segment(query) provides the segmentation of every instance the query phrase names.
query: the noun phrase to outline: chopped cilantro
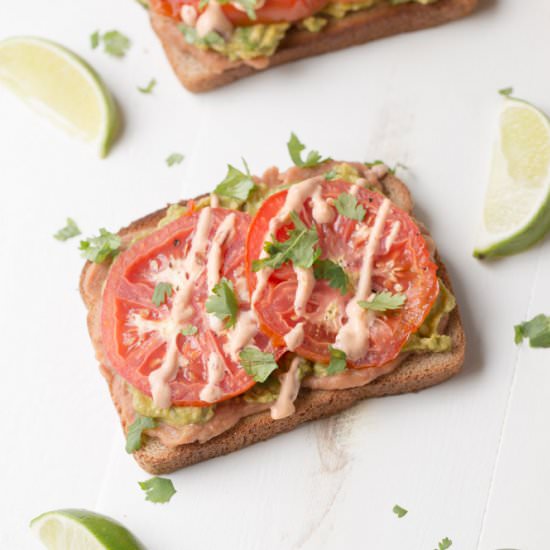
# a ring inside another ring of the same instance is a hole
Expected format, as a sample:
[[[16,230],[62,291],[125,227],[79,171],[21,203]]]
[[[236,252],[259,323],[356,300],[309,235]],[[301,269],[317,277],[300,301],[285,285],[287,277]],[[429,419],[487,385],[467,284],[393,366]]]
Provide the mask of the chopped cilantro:
[[[315,226],[308,228],[301,220],[296,212],[291,212],[290,216],[295,228],[289,232],[289,238],[283,242],[278,241],[273,237],[273,242],[267,242],[265,245],[265,250],[269,255],[268,257],[254,261],[252,267],[254,272],[266,267],[277,269],[287,261],[291,261],[295,267],[310,268],[318,258],[320,254],[320,250],[316,246],[318,242],[318,234]]]
[[[157,83],[156,79],[152,78],[149,82],[145,87],[137,87],[138,91],[139,91],[144,94],[151,94]]]
[[[242,160],[245,166],[246,174],[231,165],[228,165],[228,171],[226,176],[223,181],[218,184],[214,191],[215,194],[219,196],[237,200],[238,201],[243,202],[247,200],[250,194],[256,187],[248,168],[246,161]]]
[[[405,516],[408,512],[409,511],[396,504],[393,508],[393,513],[396,514],[398,518],[401,518]]]
[[[190,325],[186,325],[181,331],[182,335],[184,336],[188,336],[195,335],[198,331],[197,327],[193,325],[189,324]]]
[[[333,375],[342,372],[346,369],[346,353],[329,345],[330,361],[326,372],[329,375]]]
[[[354,220],[361,221],[364,219],[366,211],[363,206],[359,204],[356,197],[348,193],[341,193],[333,204],[341,215]]]
[[[144,430],[156,427],[156,423],[155,419],[137,414],[135,419],[128,429],[125,449],[127,453],[131,453],[141,448],[142,442],[142,434]]]
[[[95,263],[101,263],[109,258],[117,255],[121,245],[121,240],[119,236],[110,232],[104,228],[101,228],[99,236],[90,238],[80,242],[80,249],[84,258]]]
[[[514,90],[513,87],[508,87],[498,91],[499,94],[505,97],[510,97]]]
[[[336,179],[337,177],[337,172],[333,169],[331,169],[324,174],[324,178],[326,181],[330,181]]]
[[[61,229],[54,234],[54,238],[60,241],[65,241],[81,234],[81,232],[76,223],[72,218],[67,218],[66,226]]]
[[[226,328],[230,328],[235,325],[238,311],[238,303],[234,291],[233,283],[224,277],[212,288],[213,294],[209,296],[206,302],[206,311],[225,321]]]
[[[530,347],[537,348],[546,348],[550,347],[550,317],[543,314],[539,314],[529,321],[519,324],[514,327],[515,333],[515,343],[520,344],[524,338],[528,338]]]
[[[347,274],[343,268],[339,264],[334,262],[329,259],[317,259],[313,265],[314,271],[314,275],[317,280],[321,279],[326,280],[331,287],[340,291],[343,296],[347,293],[349,285],[349,279]]]
[[[441,540],[438,544],[438,548],[435,550],[446,550],[452,546],[452,542],[449,538],[445,537],[445,538]]]
[[[306,168],[314,167],[330,159],[327,158],[322,158],[318,151],[312,150],[307,154],[306,161],[302,160],[302,152],[305,148],[305,146],[297,137],[293,132],[287,145],[290,156],[296,166]]]
[[[393,310],[401,308],[404,304],[406,300],[406,295],[401,293],[393,294],[388,291],[382,291],[374,296],[371,300],[365,301],[359,301],[358,304],[365,309],[373,311],[383,312],[387,310]]]
[[[252,347],[245,347],[239,354],[240,363],[248,374],[253,377],[256,382],[265,382],[271,373],[278,368],[278,366],[272,354],[261,352],[258,348]]]
[[[138,482],[140,487],[146,492],[146,500],[156,503],[165,503],[169,501],[176,492],[176,491],[171,480],[167,478],[157,477],[152,478],[142,482]]]
[[[152,302],[157,306],[159,306],[166,303],[168,297],[172,296],[173,289],[172,284],[163,282],[159,282],[155,287],[152,298]]]
[[[176,164],[180,164],[184,159],[184,155],[176,152],[169,155],[166,159],[166,164],[170,167],[171,167]]]
[[[128,37],[116,30],[112,30],[101,34],[96,30],[90,37],[90,41],[92,49],[96,49],[102,41],[103,44],[104,52],[115,57],[121,58],[124,57],[127,51],[130,47],[131,43]]]

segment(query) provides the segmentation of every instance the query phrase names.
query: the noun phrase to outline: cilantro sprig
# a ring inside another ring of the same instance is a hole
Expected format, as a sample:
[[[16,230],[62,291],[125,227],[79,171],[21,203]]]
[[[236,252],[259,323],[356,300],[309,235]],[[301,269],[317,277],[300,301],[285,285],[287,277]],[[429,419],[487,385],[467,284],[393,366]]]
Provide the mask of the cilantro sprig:
[[[60,241],[66,241],[72,238],[81,234],[81,232],[78,226],[75,221],[71,218],[67,218],[66,226],[59,230],[54,234],[54,238]]]
[[[317,150],[311,150],[304,161],[302,158],[302,153],[306,147],[293,132],[291,135],[287,146],[289,154],[294,164],[299,167],[306,168],[315,167],[330,159],[328,158],[323,158]]]
[[[167,302],[167,298],[171,296],[173,292],[173,288],[171,283],[159,282],[155,287],[153,292],[152,301],[154,305],[159,306]]]
[[[111,30],[102,34],[98,31],[95,31],[90,37],[90,44],[92,49],[96,49],[100,43],[103,43],[104,52],[112,56],[119,58],[124,57],[131,45],[130,39],[119,31],[115,30]]]
[[[230,328],[234,326],[236,322],[238,310],[238,302],[234,290],[233,283],[224,277],[212,288],[213,293],[209,296],[206,302],[206,311],[224,321],[226,328]]]
[[[184,336],[191,336],[197,334],[198,330],[196,326],[190,324],[188,325],[187,325],[181,329],[181,334]]]
[[[347,293],[349,286],[349,277],[343,268],[337,263],[329,259],[318,259],[313,265],[315,279],[320,280],[327,280],[329,286],[338,290],[343,296]]]
[[[137,415],[133,423],[129,426],[127,434],[126,445],[125,449],[127,453],[132,453],[141,448],[143,431],[147,429],[155,428],[157,424],[154,418],[138,415]]]
[[[395,310],[401,308],[404,304],[407,298],[405,294],[397,293],[393,294],[388,291],[382,291],[374,296],[371,300],[362,300],[357,303],[365,309],[378,312],[383,312],[389,310]]]
[[[99,236],[89,238],[89,239],[80,241],[80,249],[84,258],[95,263],[101,263],[112,257],[116,256],[119,253],[121,245],[121,240],[119,236],[110,232],[104,228],[101,228]]]
[[[435,550],[446,550],[452,546],[452,540],[451,540],[447,537],[443,538],[438,544],[438,548]]]
[[[256,187],[253,179],[251,175],[246,161],[242,158],[246,172],[242,172],[233,166],[229,164],[226,177],[218,184],[214,191],[214,193],[218,196],[236,200],[240,202],[245,202],[248,198],[250,194]]]
[[[167,164],[169,168],[177,164],[181,164],[181,163],[184,159],[185,158],[183,154],[176,152],[171,154],[166,158],[166,164]]]
[[[332,375],[337,374],[345,370],[347,365],[346,360],[347,356],[345,352],[334,347],[329,345],[330,361],[327,370],[327,375]]]
[[[341,193],[334,202],[334,205],[339,213],[341,215],[353,220],[363,221],[366,213],[365,209],[358,201],[356,197],[348,193]]]
[[[518,324],[514,327],[515,333],[515,343],[520,344],[525,338],[529,339],[529,345],[533,348],[546,348],[550,347],[550,317],[543,314],[539,314],[529,321]]]
[[[144,94],[151,94],[153,91],[157,83],[156,79],[152,78],[146,86],[142,87],[137,86],[138,91],[139,91]]]
[[[239,354],[240,363],[246,372],[257,382],[265,382],[271,373],[278,368],[277,364],[274,357],[271,353],[265,353],[254,347],[245,347]]]
[[[165,503],[169,501],[176,492],[176,491],[171,480],[167,478],[157,477],[150,478],[151,479],[138,483],[142,490],[144,490],[146,494],[146,500],[155,503]]]
[[[252,269],[256,272],[266,267],[274,269],[278,268],[288,261],[292,262],[295,267],[307,268],[311,268],[320,255],[320,249],[316,246],[318,243],[318,234],[315,226],[307,227],[301,220],[296,212],[291,212],[290,217],[294,225],[294,229],[289,232],[289,238],[283,242],[278,241],[273,235],[273,241],[266,243],[264,249],[268,253],[268,257],[253,261]]]

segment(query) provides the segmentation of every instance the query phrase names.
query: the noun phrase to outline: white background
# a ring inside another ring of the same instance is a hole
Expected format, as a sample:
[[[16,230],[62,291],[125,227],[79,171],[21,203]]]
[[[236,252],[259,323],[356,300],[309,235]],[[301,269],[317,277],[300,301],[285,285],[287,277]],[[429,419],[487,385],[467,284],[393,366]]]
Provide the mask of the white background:
[[[550,111],[550,79],[548,75],[550,4],[545,0],[486,0],[472,17],[434,30],[400,36],[276,69],[207,95],[192,96],[177,83],[141,8],[131,1],[0,0],[0,38],[27,33],[56,39],[87,58],[103,76],[123,109],[126,129],[106,161],[38,117],[8,93],[0,89],[0,307],[2,419],[0,423],[0,548],[8,550],[39,548],[27,529],[28,520],[41,512],[61,507],[83,507],[113,515],[132,529],[151,550],[176,550],[192,548],[293,549],[347,548],[432,550],[445,535],[454,541],[453,549],[496,549],[540,550],[548,547],[550,352],[515,347],[512,325],[541,312],[550,313],[550,241],[522,255],[489,264],[473,260],[471,253],[487,177],[500,88],[514,84],[517,93]],[[410,168],[399,173],[407,181],[451,271],[468,336],[468,350],[463,373],[447,383],[417,394],[368,401],[333,419],[314,423],[265,443],[171,475],[178,492],[168,505],[146,503],[136,481],[148,478],[126,453],[118,420],[97,367],[85,327],[85,312],[76,288],[82,264],[75,241],[59,244],[51,235],[72,215],[87,235],[104,226],[114,230],[169,202],[210,190],[224,175],[226,162],[237,163],[242,155],[258,173],[271,164],[288,165],[285,143],[292,129],[309,146],[339,159],[400,161]],[[89,34],[115,28],[130,36],[134,45],[125,59],[117,60],[89,47]],[[169,169],[163,160],[175,150],[187,155],[183,164]],[[136,91],[154,76],[159,83],[150,97]],[[397,502],[410,512],[398,520],[391,511]]]

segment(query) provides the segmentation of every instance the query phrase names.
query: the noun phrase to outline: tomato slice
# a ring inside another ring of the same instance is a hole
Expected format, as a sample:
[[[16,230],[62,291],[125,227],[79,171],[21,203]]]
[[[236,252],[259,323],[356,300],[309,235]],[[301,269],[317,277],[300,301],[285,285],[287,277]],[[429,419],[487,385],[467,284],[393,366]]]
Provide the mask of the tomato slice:
[[[148,375],[160,365],[166,353],[172,302],[175,292],[158,307],[151,300],[157,282],[172,283],[174,290],[184,275],[181,269],[182,261],[189,252],[201,210],[182,217],[139,241],[118,256],[109,272],[103,295],[102,312],[102,337],[108,360],[117,373],[138,390],[150,396],[151,392]],[[254,385],[254,381],[224,348],[228,340],[227,329],[218,333],[211,329],[209,317],[205,309],[205,302],[208,296],[205,262],[216,230],[230,212],[235,216],[233,230],[222,246],[220,277],[225,277],[233,283],[238,300],[240,313],[250,309],[244,269],[244,254],[245,238],[250,220],[247,214],[213,207],[206,254],[197,258],[202,265],[200,273],[195,282],[189,305],[192,311],[181,328],[192,324],[197,330],[195,334],[185,336],[181,333],[177,335],[176,343],[179,354],[179,366],[176,377],[170,384],[172,404],[201,406],[208,405],[198,397],[208,380],[208,359],[213,352],[223,361],[224,375],[219,384],[221,395],[217,402],[242,393]],[[273,351],[268,338],[259,332],[250,343],[265,351]]]
[[[329,346],[334,344],[338,331],[347,320],[346,306],[354,296],[354,287],[358,281],[368,236],[384,198],[381,194],[357,187],[356,197],[367,213],[361,222],[342,216],[333,207],[335,216],[330,223],[316,224],[322,259],[329,259],[343,266],[352,284],[345,295],[330,286],[326,280],[316,280],[303,316],[298,316],[293,306],[297,288],[297,277],[289,262],[272,272],[264,288],[255,299],[254,307],[262,329],[276,343],[282,343],[284,336],[300,322],[304,323],[304,338],[296,353],[312,360],[328,363],[330,357]],[[405,304],[400,309],[376,313],[369,327],[367,351],[363,356],[347,362],[349,366],[357,368],[382,366],[397,356],[411,333],[415,332],[423,322],[438,294],[437,266],[431,259],[426,243],[419,229],[408,214],[391,204],[373,260],[372,290],[377,293],[383,291],[406,294]],[[257,274],[252,271],[252,262],[260,257],[265,239],[269,240],[268,229],[270,220],[282,210],[288,192],[285,190],[271,196],[262,205],[252,220],[247,240],[247,274],[251,295],[256,288]],[[321,197],[329,202],[343,193],[349,193],[352,186],[341,180],[321,182]],[[306,198],[299,215],[305,225],[313,226],[312,198]],[[277,240],[284,241],[293,225],[290,221],[279,228],[276,234]]]
[[[253,20],[249,19],[245,12],[237,8],[233,5],[228,3],[221,6],[225,14],[234,25],[243,26],[260,23],[294,22],[310,16],[322,9],[328,2],[328,0],[267,0],[263,6],[256,10],[257,19]],[[190,5],[194,7],[199,11],[199,4],[200,0],[151,0],[151,9],[157,13],[180,20],[180,13],[182,5]]]

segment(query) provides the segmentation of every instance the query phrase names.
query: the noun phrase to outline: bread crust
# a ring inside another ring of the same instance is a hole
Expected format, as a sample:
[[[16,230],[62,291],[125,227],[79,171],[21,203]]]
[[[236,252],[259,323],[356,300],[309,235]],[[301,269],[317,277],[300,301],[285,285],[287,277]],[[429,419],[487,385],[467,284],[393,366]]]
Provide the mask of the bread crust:
[[[348,408],[362,399],[417,391],[440,383],[459,372],[464,359],[465,349],[465,336],[457,306],[450,314],[446,333],[452,338],[452,350],[442,353],[411,354],[393,371],[376,379],[367,385],[343,390],[310,390],[303,387],[295,403],[296,411],[291,417],[273,421],[268,410],[243,418],[233,427],[221,434],[203,443],[193,443],[172,447],[165,446],[157,438],[148,438],[134,456],[139,465],[146,471],[156,475],[169,473],[181,468],[212,458],[223,455],[291,430],[305,422],[332,415]],[[102,342],[92,337],[99,332],[93,325],[99,322],[103,286],[110,267],[104,264],[98,265],[87,262],[83,269],[80,280],[80,292],[88,311],[88,325],[98,360],[102,365],[106,364]],[[389,173],[381,182],[387,195],[402,209],[412,212],[413,203],[406,184]],[[166,207],[135,221],[118,234],[124,239],[143,231],[155,228],[166,211]],[[108,383],[114,404],[120,416],[124,433],[128,429],[122,420],[121,407],[113,391],[114,375],[110,369],[102,366],[102,372]],[[452,286],[447,270],[436,252],[436,261],[439,267],[438,274],[451,290]]]
[[[217,52],[203,50],[187,43],[174,20],[151,12],[151,23],[178,78],[188,90],[199,93],[214,89],[254,74],[258,71],[301,59],[334,51],[401,33],[433,27],[465,16],[475,9],[478,0],[438,0],[435,4],[425,5],[415,3],[392,6],[384,4],[368,9],[349,14],[341,19],[330,19],[327,25],[319,32],[315,33],[295,27],[290,28],[274,55],[256,60],[263,64],[262,68],[252,66],[243,61],[231,61]]]

